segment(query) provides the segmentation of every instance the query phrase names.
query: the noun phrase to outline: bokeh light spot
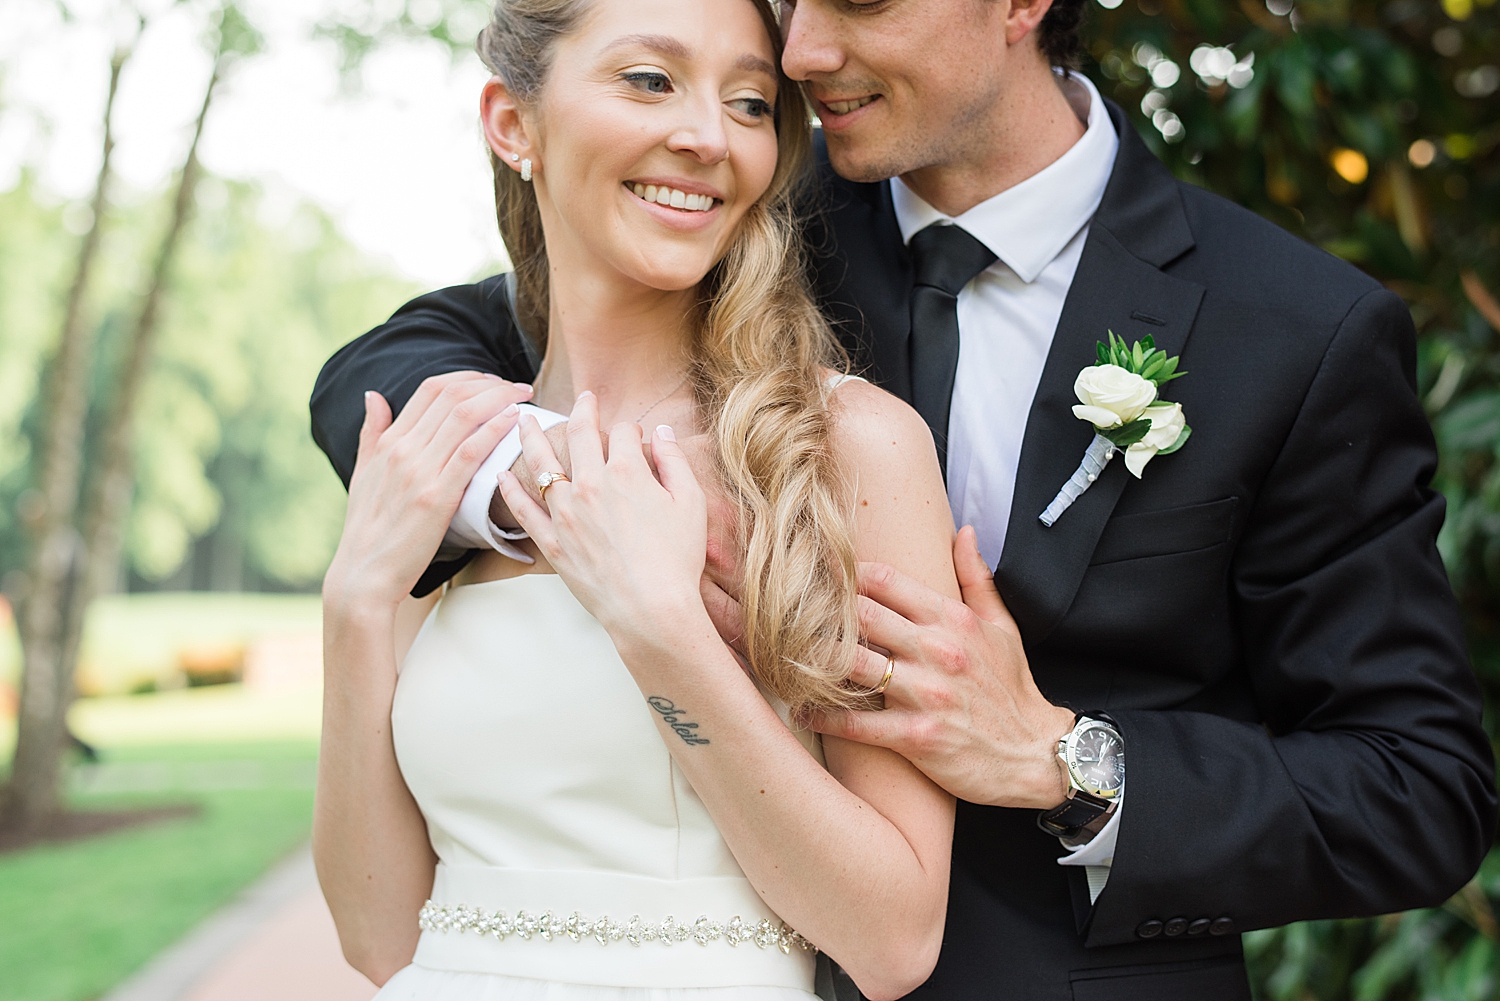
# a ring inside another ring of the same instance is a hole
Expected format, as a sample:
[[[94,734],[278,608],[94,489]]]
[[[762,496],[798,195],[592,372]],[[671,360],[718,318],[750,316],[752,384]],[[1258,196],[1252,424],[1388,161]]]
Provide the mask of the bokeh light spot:
[[[1427,139],[1419,139],[1411,144],[1408,151],[1408,158],[1412,165],[1420,169],[1428,167],[1434,160],[1436,153],[1436,145]]]
[[[1361,184],[1367,179],[1369,171],[1368,161],[1364,154],[1352,149],[1340,148],[1334,150],[1330,156],[1330,163],[1337,174],[1346,181],[1352,184]]]

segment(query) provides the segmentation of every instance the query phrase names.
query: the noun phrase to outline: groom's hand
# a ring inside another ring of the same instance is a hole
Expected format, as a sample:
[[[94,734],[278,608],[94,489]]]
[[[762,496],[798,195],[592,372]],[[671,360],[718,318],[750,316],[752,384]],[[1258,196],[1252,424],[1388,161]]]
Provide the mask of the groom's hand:
[[[996,590],[990,571],[978,552],[973,529],[965,527],[954,541],[954,564],[964,601],[957,602],[882,564],[860,565],[861,621],[867,641],[895,656],[895,668],[884,696],[885,710],[814,713],[811,726],[822,733],[889,748],[909,759],[931,779],[958,798],[975,803],[1018,808],[1048,809],[1064,801],[1068,784],[1056,756],[1057,742],[1074,727],[1074,712],[1048,703],[1034,682],[1018,630]],[[887,658],[868,650],[854,675],[858,684],[876,687],[885,673]]]

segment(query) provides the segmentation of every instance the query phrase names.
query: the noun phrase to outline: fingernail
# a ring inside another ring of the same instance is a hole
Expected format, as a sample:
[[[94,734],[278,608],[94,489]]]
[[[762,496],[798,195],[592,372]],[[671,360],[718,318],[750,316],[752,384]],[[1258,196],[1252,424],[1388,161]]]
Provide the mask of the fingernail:
[[[518,405],[513,403],[505,408],[501,413],[502,416],[509,417],[516,415],[519,411]]]
[[[675,434],[673,430],[670,426],[664,424],[657,426],[656,431],[659,437],[665,441],[676,442]]]
[[[534,389],[531,384],[521,383],[515,383],[516,388],[529,395],[533,393]]]
[[[366,391],[363,397],[366,410],[370,407],[372,399],[374,395],[374,391]]]
[[[580,401],[587,397],[591,397],[595,394],[588,390],[584,390],[577,395],[577,400]]]

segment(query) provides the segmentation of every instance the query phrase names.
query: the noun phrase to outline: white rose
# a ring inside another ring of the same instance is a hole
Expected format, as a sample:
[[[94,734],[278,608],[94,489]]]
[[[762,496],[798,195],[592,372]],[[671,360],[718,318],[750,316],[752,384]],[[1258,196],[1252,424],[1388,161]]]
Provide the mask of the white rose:
[[[1144,416],[1149,417],[1153,426],[1140,441],[1129,446],[1126,451],[1125,462],[1129,471],[1139,479],[1145,466],[1160,450],[1169,448],[1176,443],[1186,427],[1181,405],[1177,403],[1162,403],[1145,408]]]
[[[1072,408],[1075,416],[1103,429],[1117,427],[1137,420],[1156,398],[1157,388],[1154,383],[1117,365],[1089,366],[1080,372],[1074,387],[1075,393],[1081,404]]]

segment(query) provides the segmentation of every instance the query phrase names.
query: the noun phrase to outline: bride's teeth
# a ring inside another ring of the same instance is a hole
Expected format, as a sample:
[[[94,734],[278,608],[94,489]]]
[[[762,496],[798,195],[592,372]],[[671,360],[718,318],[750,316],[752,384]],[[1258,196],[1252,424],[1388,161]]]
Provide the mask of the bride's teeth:
[[[629,182],[632,192],[643,200],[684,211],[705,212],[712,210],[715,205],[715,200],[711,195],[690,193],[668,187]]]

